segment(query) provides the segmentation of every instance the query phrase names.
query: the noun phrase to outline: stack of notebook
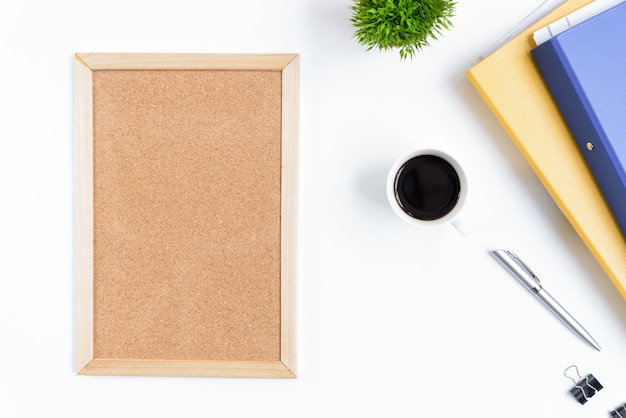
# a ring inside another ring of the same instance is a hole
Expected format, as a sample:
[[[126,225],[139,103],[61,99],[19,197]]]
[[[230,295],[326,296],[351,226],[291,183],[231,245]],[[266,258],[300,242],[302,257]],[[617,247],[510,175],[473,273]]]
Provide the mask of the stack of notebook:
[[[626,241],[614,215],[567,124],[531,54],[536,45],[533,33],[592,2],[591,0],[568,0],[471,68],[467,76],[529,163],[549,193],[622,295],[626,300]]]

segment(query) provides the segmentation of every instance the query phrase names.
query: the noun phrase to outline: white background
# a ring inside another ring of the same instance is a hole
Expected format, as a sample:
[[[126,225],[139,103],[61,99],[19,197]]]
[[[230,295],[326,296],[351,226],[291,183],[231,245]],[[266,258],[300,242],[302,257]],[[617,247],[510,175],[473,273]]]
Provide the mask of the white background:
[[[463,74],[487,47],[537,6],[540,0],[463,0],[457,6],[454,27],[411,61],[401,62],[396,52],[366,51],[353,40],[348,0],[121,1],[3,0],[0,4],[0,398],[0,417],[343,417],[374,416],[397,417],[601,417],[626,400],[626,304],[541,185],[530,168]],[[272,52],[301,54],[299,275],[298,288],[298,379],[291,380],[113,377],[76,376],[74,363],[73,188],[73,52]],[[387,204],[384,188],[388,169],[399,155],[426,145],[441,148],[456,156],[464,166],[470,185],[465,217],[474,234],[464,239],[450,226],[422,231],[400,221]],[[581,341],[536,301],[486,253],[494,247],[514,250],[531,265],[549,291],[593,334],[604,349],[598,353]],[[606,388],[581,407],[568,392],[574,384],[562,375],[568,365],[577,364],[582,374],[593,373]]]

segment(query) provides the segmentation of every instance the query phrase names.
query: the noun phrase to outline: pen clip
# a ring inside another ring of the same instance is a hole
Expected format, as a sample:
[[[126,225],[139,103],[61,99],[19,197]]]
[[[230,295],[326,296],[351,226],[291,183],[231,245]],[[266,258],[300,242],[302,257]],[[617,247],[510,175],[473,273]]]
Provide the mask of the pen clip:
[[[517,255],[512,252],[508,250],[506,250],[507,255],[515,261],[521,268],[525,270],[530,277],[539,284],[541,284],[541,282],[537,275],[531,270],[529,266],[520,259]]]

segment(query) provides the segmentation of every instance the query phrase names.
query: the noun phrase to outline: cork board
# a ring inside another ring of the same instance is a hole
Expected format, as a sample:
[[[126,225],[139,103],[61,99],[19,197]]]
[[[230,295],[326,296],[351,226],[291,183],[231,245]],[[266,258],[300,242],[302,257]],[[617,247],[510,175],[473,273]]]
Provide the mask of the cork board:
[[[295,219],[298,85],[298,55],[142,54],[76,54],[75,59],[77,140],[76,238],[77,310],[77,368],[79,374],[237,377],[295,377],[293,286],[295,279]]]

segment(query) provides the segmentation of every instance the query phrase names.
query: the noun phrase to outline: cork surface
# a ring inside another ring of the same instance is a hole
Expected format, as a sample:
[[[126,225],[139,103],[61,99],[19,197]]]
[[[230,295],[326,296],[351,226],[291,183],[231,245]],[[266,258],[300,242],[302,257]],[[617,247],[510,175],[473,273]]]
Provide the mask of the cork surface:
[[[251,361],[280,360],[280,338],[281,72],[271,71],[101,71],[93,71],[94,170],[94,354],[95,358]]]

